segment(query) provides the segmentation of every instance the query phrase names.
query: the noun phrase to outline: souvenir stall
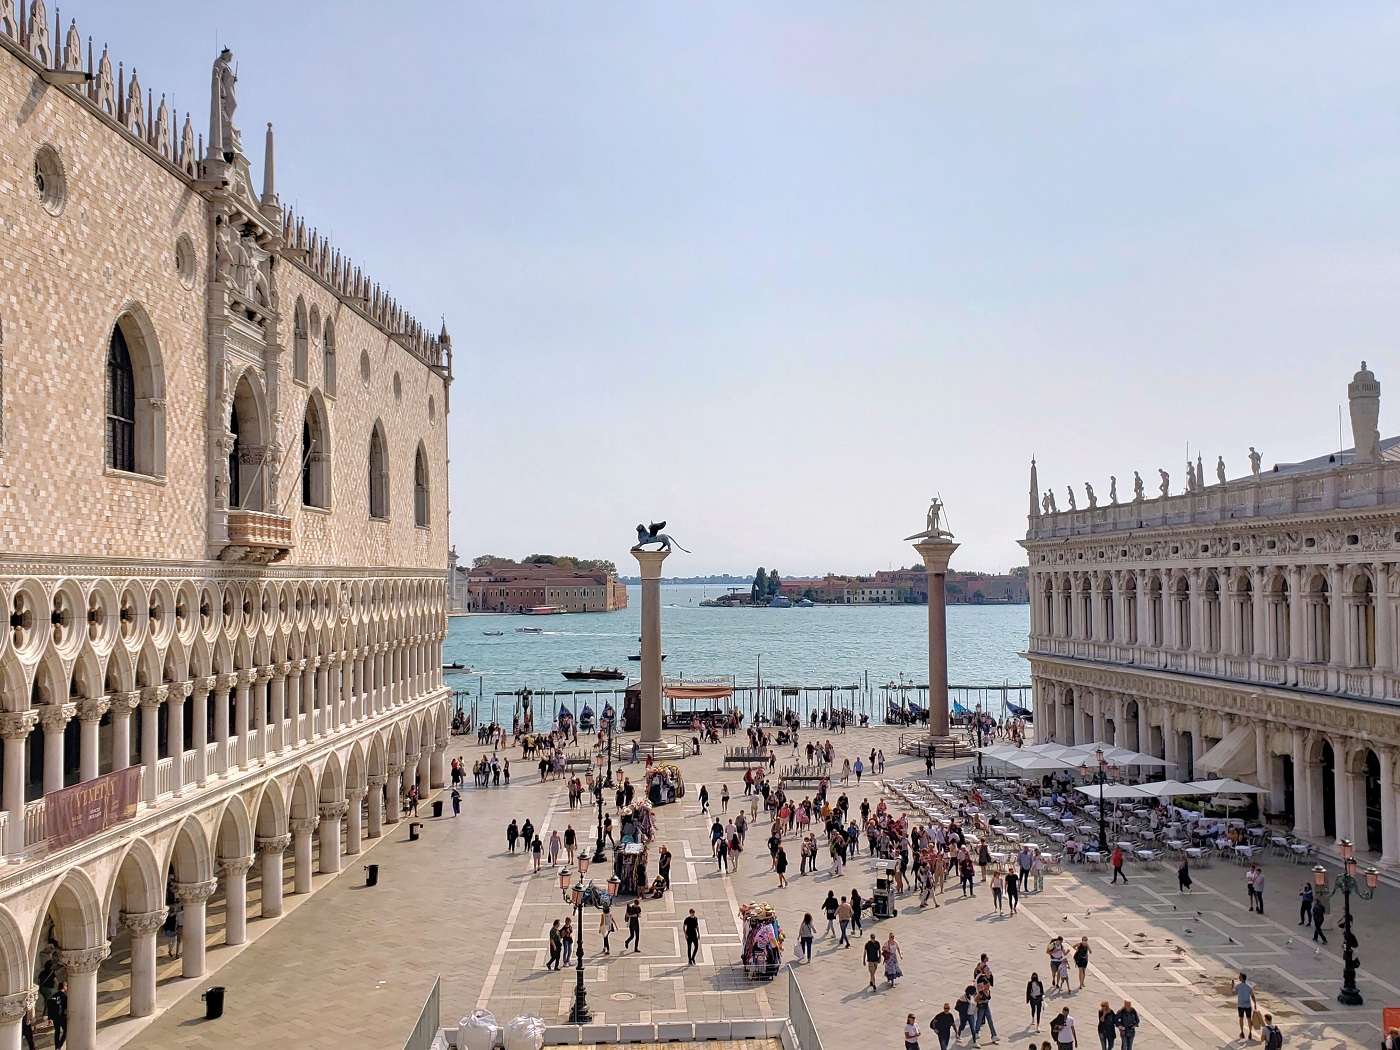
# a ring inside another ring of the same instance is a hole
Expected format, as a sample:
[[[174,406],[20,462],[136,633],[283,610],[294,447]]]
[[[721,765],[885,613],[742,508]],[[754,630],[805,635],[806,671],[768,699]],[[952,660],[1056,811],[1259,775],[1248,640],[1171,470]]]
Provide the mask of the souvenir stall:
[[[653,838],[656,830],[656,820],[651,804],[642,799],[631,806],[623,808],[620,812],[619,818],[622,843],[648,843]]]
[[[780,970],[784,937],[774,909],[769,904],[750,902],[740,907],[740,914],[743,925],[742,960],[745,976],[754,980],[772,980]]]
[[[619,892],[641,896],[648,889],[647,870],[648,849],[645,843],[624,843],[614,853],[614,875],[619,885]]]
[[[684,796],[685,788],[682,773],[676,765],[669,763],[661,763],[653,766],[647,775],[647,797],[654,806],[668,804]]]

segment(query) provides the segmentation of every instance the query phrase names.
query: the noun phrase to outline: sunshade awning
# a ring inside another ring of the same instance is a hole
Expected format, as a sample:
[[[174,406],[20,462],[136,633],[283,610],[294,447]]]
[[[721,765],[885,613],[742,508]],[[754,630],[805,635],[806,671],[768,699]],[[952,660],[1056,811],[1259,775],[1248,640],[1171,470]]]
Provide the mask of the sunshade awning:
[[[1221,777],[1237,778],[1256,775],[1255,729],[1251,724],[1234,728],[1223,738],[1195,761],[1194,766],[1196,770],[1216,774]]]
[[[1128,799],[1137,799],[1153,797],[1154,793],[1147,789],[1150,785],[1106,784],[1102,787],[1102,798],[1111,801],[1118,801]],[[1082,785],[1075,788],[1078,792],[1096,800],[1100,797],[1100,787],[1096,785]]]

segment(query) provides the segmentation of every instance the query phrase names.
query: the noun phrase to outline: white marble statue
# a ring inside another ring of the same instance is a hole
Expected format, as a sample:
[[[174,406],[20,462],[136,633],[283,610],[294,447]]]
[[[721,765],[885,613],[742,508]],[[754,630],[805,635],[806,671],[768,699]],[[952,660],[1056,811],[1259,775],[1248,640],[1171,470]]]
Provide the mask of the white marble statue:
[[[1092,485],[1086,481],[1085,485],[1086,491],[1086,500],[1088,509],[1095,509],[1097,506],[1097,500]]]
[[[1260,473],[1261,456],[1252,445],[1250,447],[1248,456],[1251,468],[1251,472],[1253,476],[1257,477]]]
[[[1142,502],[1145,498],[1144,483],[1139,472],[1135,470],[1133,486],[1134,494],[1134,502]]]
[[[1067,486],[1068,504],[1068,510],[1072,512],[1077,509],[1076,501],[1072,486]]]
[[[1110,476],[1110,486],[1109,497],[1111,505],[1118,505],[1118,498],[1116,488],[1116,476]]]
[[[1160,484],[1160,494],[1161,498],[1165,498],[1169,496],[1170,477],[1167,471],[1159,468]]]
[[[237,106],[235,88],[237,77],[232,65],[232,52],[225,48],[214,63],[212,76],[211,99],[210,154],[222,154],[226,160],[233,154],[241,151],[240,135],[233,122],[233,115]]]
[[[1223,485],[1227,483],[1226,471],[1222,455],[1218,457],[1216,468],[1216,475],[1219,483]]]
[[[1048,501],[1049,513],[1058,513],[1058,510],[1053,492],[1053,490],[1047,490],[1046,498]]]
[[[1049,514],[1051,510],[1050,499],[1048,492],[1041,498],[1042,513]]]
[[[1196,490],[1197,484],[1194,466],[1188,458],[1186,465],[1186,476],[1184,484],[1184,493],[1189,494]]]

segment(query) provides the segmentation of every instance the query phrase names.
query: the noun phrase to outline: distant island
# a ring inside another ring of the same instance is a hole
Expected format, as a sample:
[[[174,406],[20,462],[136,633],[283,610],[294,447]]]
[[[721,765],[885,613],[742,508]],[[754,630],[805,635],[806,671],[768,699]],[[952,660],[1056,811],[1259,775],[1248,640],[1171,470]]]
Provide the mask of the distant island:
[[[777,571],[759,567],[754,574],[745,576],[729,575],[663,579],[662,583],[728,586],[732,592],[701,603],[711,607],[789,606],[793,604],[854,604],[863,605],[928,604],[927,577],[922,564],[896,570],[880,570],[871,575],[841,575],[829,573],[822,577],[782,577]],[[946,599],[948,604],[1028,604],[1029,566],[1019,566],[1003,574],[948,571],[946,578]],[[637,586],[640,579],[619,577],[619,582]]]
[[[738,576],[723,574],[724,575],[685,577],[666,577],[661,580],[662,584],[675,585],[685,584],[704,585],[714,585],[738,587],[748,590],[751,586],[754,577],[752,575]],[[625,577],[619,576],[617,581],[630,585],[640,585],[641,581],[639,577]]]

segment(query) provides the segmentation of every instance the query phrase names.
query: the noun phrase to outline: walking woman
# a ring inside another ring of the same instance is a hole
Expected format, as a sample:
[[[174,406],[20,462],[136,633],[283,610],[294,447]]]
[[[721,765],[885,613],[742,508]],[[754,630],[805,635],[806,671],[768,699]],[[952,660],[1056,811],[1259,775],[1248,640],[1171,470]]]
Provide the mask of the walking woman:
[[[615,919],[612,915],[610,905],[603,908],[600,917],[599,931],[602,938],[603,950],[602,955],[610,955],[610,935],[618,929]]]
[[[1078,989],[1084,989],[1091,951],[1087,935],[1082,937],[1080,942],[1075,947],[1073,953],[1074,962],[1078,972]]]
[[[906,1022],[904,1026],[904,1042],[905,1050],[919,1050],[919,1039],[921,1032],[915,1021],[915,1015],[911,1013],[907,1015]]]
[[[1192,880],[1189,868],[1189,858],[1183,855],[1178,866],[1178,872],[1179,892],[1189,892],[1192,887]]]
[[[898,978],[904,976],[899,962],[902,958],[902,950],[892,931],[888,936],[882,951],[885,977],[892,989],[895,985]]]
[[[1004,878],[999,868],[993,870],[990,882],[994,911],[998,914],[1002,914],[1002,902],[1004,883]]]
[[[1005,879],[1006,898],[1010,915],[1016,915],[1019,901],[1020,876],[1017,868],[1013,866],[1006,874]]]
[[[1045,990],[1037,972],[1032,972],[1026,988],[1026,1001],[1029,1006],[1031,1019],[1036,1031],[1040,1030],[1044,996]]]
[[[812,951],[815,934],[815,929],[811,913],[804,913],[803,919],[798,931],[798,950],[797,954],[799,959],[805,958],[808,963],[812,962]]]
[[[1111,1007],[1108,1001],[1102,1001],[1098,1010],[1097,1029],[1102,1050],[1114,1050],[1117,1033],[1117,1014]]]

